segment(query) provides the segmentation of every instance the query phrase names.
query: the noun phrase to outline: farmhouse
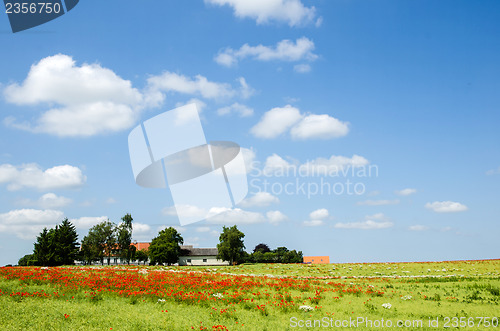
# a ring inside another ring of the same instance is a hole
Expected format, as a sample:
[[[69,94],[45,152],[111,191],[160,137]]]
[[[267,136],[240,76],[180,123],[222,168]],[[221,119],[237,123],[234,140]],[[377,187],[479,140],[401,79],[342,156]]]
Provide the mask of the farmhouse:
[[[179,260],[178,264],[181,266],[186,265],[191,265],[195,266],[202,265],[228,265],[228,262],[217,259],[218,252],[217,248],[195,248],[191,245],[187,245],[185,246],[180,246],[182,251]]]
[[[329,264],[329,256],[304,256],[303,259],[303,263],[310,264]]]

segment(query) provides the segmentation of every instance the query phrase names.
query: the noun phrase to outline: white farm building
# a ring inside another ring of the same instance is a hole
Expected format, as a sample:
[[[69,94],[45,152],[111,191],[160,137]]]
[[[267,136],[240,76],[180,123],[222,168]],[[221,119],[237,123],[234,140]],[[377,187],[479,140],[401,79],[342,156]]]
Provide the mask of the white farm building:
[[[217,258],[218,251],[217,248],[195,248],[191,245],[181,246],[181,254],[179,258],[178,264],[181,266],[191,265],[194,266],[200,266],[207,265],[205,266],[214,265],[229,265],[229,262],[218,259]]]

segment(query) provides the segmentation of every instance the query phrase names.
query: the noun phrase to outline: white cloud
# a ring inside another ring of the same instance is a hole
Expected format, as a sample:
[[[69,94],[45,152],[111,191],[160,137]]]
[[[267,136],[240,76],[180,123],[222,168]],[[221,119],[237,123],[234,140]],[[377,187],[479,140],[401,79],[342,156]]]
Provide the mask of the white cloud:
[[[346,175],[355,168],[363,167],[369,164],[369,161],[363,157],[358,155],[354,155],[350,157],[332,155],[329,159],[320,157],[300,165],[299,169],[301,174],[314,176],[317,175],[328,175],[333,176],[340,172],[345,172]]]
[[[329,215],[328,209],[322,208],[312,211],[309,215],[310,220],[304,221],[302,224],[305,226],[312,227],[317,226],[321,226],[325,224],[324,219],[326,219]]]
[[[255,89],[254,89],[246,82],[245,78],[241,77],[237,80],[240,84],[239,92],[240,96],[244,99],[246,99],[253,95],[255,93]]]
[[[279,199],[275,196],[267,192],[257,192],[254,196],[247,198],[241,202],[240,203],[241,206],[246,208],[253,207],[263,207],[268,206],[275,203],[279,203]]]
[[[269,222],[274,225],[278,225],[278,224],[287,220],[288,218],[287,216],[280,211],[276,210],[277,211],[268,211],[266,214],[266,216]]]
[[[350,229],[360,229],[364,230],[381,229],[388,228],[393,226],[393,223],[388,221],[380,222],[378,222],[370,220],[365,220],[367,221],[360,222],[338,223],[337,222],[334,226],[335,228]]]
[[[413,194],[417,192],[417,190],[412,188],[406,188],[395,192],[397,195],[406,196]]]
[[[281,176],[281,175],[286,174],[288,170],[293,168],[295,166],[289,162],[285,160],[277,154],[274,154],[268,157],[267,156],[265,163],[263,171],[266,175],[269,174],[273,174]]]
[[[216,63],[229,67],[235,65],[238,61],[249,57],[259,61],[271,61],[273,60],[293,62],[303,60],[315,61],[318,57],[318,56],[312,52],[315,47],[314,42],[305,37],[297,39],[295,42],[286,39],[279,42],[273,47],[261,45],[252,46],[245,44],[237,50],[231,48],[227,48],[219,52],[219,53],[215,58]]]
[[[80,228],[89,229],[95,225],[100,224],[98,223],[104,222],[108,220],[108,216],[100,216],[96,217],[82,217],[68,220],[74,224],[77,229],[82,229]]]
[[[133,229],[132,233],[134,240],[143,241],[147,241],[151,240],[154,236],[150,225],[142,223],[132,222]]]
[[[349,222],[345,223],[339,222],[334,225],[335,228],[350,229],[358,229],[367,230],[380,229],[389,228],[393,226],[394,224],[388,220],[386,216],[382,213],[377,213],[377,214],[365,216],[365,221],[359,222]]]
[[[252,89],[249,87],[244,78],[239,78],[240,90],[233,88],[230,84],[214,82],[210,81],[205,77],[201,75],[197,75],[193,78],[172,72],[167,71],[160,75],[148,78],[148,92],[153,94],[165,92],[174,92],[191,95],[199,95],[207,99],[222,99],[231,98],[239,94],[241,96],[245,98],[250,96]]]
[[[242,224],[253,224],[262,223],[266,221],[265,217],[260,213],[246,211],[239,208],[229,209],[226,208],[225,210],[218,214],[209,218],[208,220],[210,223],[227,225]],[[212,211],[221,211],[215,209]]]
[[[260,120],[250,131],[256,137],[267,139],[275,138],[290,130],[290,136],[294,139],[300,140],[311,139],[328,139],[341,137],[347,135],[349,131],[349,123],[341,121],[326,114],[318,115],[314,114],[306,115],[301,114],[300,110],[290,105],[283,107],[276,107],[264,113]]]
[[[72,203],[72,199],[67,198],[63,196],[57,196],[56,194],[52,193],[47,193],[43,195],[36,201],[36,205],[40,207],[40,208],[47,209],[60,208],[68,205]]]
[[[255,136],[261,138],[275,138],[288,130],[302,118],[299,109],[296,108],[290,105],[285,105],[287,106],[281,108],[277,107],[270,110],[265,113],[260,120],[255,126],[251,128],[251,133]]]
[[[300,0],[263,0],[259,1],[255,0],[251,1],[245,0],[205,0],[205,3],[221,6],[227,5],[232,7],[235,16],[239,18],[248,18],[255,19],[257,24],[263,24],[273,22],[284,22],[291,26],[300,26],[311,23],[315,23],[316,11],[315,7],[305,7]]]
[[[310,213],[309,217],[311,218],[309,219],[315,220],[324,219],[329,216],[329,213],[327,209],[323,208],[322,209],[318,209]]]
[[[377,206],[386,205],[392,205],[399,204],[400,201],[398,200],[366,200],[364,201],[358,202],[357,205]]]
[[[487,175],[493,175],[500,174],[500,167],[496,168],[498,169],[492,169],[487,171],[486,174]]]
[[[86,177],[78,167],[67,165],[56,166],[45,170],[42,170],[38,164],[24,164],[20,166],[16,166],[9,164],[2,164],[0,167],[0,184],[7,184],[7,189],[11,191],[18,190],[24,188],[34,188],[40,190],[65,189],[80,187],[85,183]]]
[[[409,226],[409,230],[412,231],[423,231],[428,230],[428,227],[423,225],[411,225],[413,226]]]
[[[38,234],[42,231],[44,227],[50,228],[62,221],[64,215],[62,211],[52,210],[21,209],[20,209],[18,210],[13,210],[6,213],[0,214],[0,232],[13,234],[22,239],[35,239]]]
[[[221,116],[234,114],[238,114],[241,117],[248,117],[253,115],[254,111],[253,109],[241,104],[237,103],[233,103],[232,105],[226,107],[220,108],[217,110],[217,114]]]
[[[305,117],[296,125],[291,130],[291,136],[295,139],[326,139],[342,137],[348,134],[349,130],[349,126],[347,122],[343,122],[335,118],[325,114],[321,115],[316,115],[312,114]]]
[[[19,105],[48,105],[52,108],[45,111],[34,123],[24,122],[19,122],[13,117],[5,118],[4,123],[9,126],[37,133],[45,133],[58,136],[88,136],[119,131],[130,128],[136,121],[140,110],[145,104],[145,98],[128,80],[124,80],[112,71],[97,64],[83,64],[79,67],[71,56],[60,54],[43,58],[32,66],[25,80],[20,84],[16,83],[8,85],[3,91],[7,102]]]
[[[296,66],[295,64],[293,68],[295,72],[300,73],[307,73],[311,71],[311,66],[308,64],[297,64]]]
[[[457,202],[447,201],[434,201],[436,202],[428,203],[425,206],[425,207],[434,211],[435,212],[441,213],[458,212],[462,212],[468,210],[467,206]]]
[[[303,225],[309,227],[321,226],[325,224],[323,220],[308,220],[303,222]]]

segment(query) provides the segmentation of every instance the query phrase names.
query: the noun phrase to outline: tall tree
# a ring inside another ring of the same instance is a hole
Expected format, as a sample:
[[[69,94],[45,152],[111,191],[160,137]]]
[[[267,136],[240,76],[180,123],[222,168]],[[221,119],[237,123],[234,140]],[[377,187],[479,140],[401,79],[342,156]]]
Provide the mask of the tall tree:
[[[181,250],[179,245],[184,242],[182,237],[175,228],[169,227],[159,232],[158,236],[153,239],[150,245],[148,250],[150,259],[152,264],[161,264],[166,263],[170,265],[179,261],[178,260]]]
[[[94,226],[90,229],[88,235],[84,239],[82,243],[82,247],[84,251],[84,254],[87,254],[87,260],[90,261],[97,260],[101,261],[101,264],[104,264],[104,257],[107,257],[107,263],[110,264],[111,257],[116,250],[115,224],[109,221],[104,221]]]
[[[34,244],[34,248],[33,255],[35,265],[44,266],[51,266],[55,265],[54,250],[54,229],[49,230],[45,227],[36,239],[37,240]]]
[[[66,218],[62,222],[61,224],[56,226],[54,233],[54,245],[55,261],[57,265],[73,265],[78,256],[79,249],[78,236],[75,226]]]
[[[240,231],[238,230],[236,225],[229,227],[223,226],[223,231],[219,238],[220,243],[217,245],[218,253],[217,258],[225,261],[229,261],[232,266],[235,261],[239,261],[243,257],[245,245],[244,244],[243,239],[245,235]]]
[[[127,261],[128,265],[133,258],[136,250],[135,246],[131,245],[132,237],[132,227],[133,229],[132,223],[133,219],[130,214],[126,214],[122,219],[122,223],[117,227],[117,245],[119,256],[122,261]]]

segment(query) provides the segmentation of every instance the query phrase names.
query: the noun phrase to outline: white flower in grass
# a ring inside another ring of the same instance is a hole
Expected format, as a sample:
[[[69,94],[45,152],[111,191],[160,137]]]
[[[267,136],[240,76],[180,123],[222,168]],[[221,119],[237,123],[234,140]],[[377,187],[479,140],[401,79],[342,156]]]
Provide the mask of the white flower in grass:
[[[220,293],[216,293],[211,296],[213,296],[219,299],[222,299],[223,297],[224,296]]]
[[[386,309],[391,309],[392,305],[389,303],[385,303],[381,305],[383,306],[382,307]]]
[[[302,310],[306,312],[309,311],[313,311],[314,309],[313,307],[305,305],[303,305],[299,307],[299,310]]]
[[[412,296],[411,295],[407,295],[400,298],[403,300],[408,300],[412,299]]]
[[[165,299],[158,299],[158,303],[162,303],[166,301]]]

